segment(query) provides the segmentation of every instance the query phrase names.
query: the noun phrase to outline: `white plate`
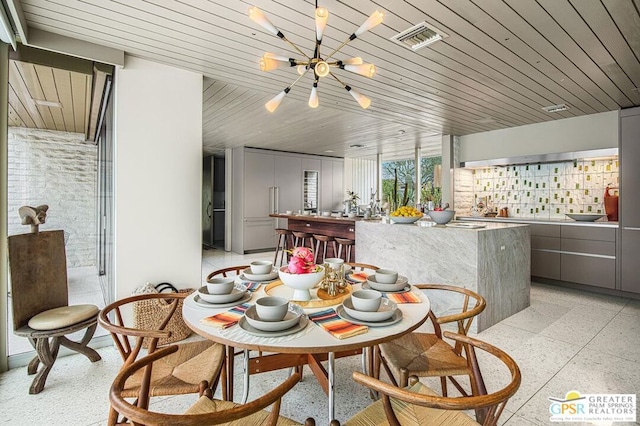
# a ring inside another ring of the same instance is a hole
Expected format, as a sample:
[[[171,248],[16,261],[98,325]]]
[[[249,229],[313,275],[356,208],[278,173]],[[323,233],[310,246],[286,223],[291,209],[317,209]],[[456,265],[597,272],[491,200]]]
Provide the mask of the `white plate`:
[[[278,269],[274,267],[271,273],[265,274],[252,274],[250,267],[243,270],[241,275],[247,280],[252,281],[268,281],[273,280],[278,278]]]
[[[591,222],[599,219],[605,216],[604,214],[584,213],[566,213],[566,216],[576,221],[582,221]]]
[[[486,224],[471,223],[463,222],[454,222],[444,225],[447,227],[459,228],[474,229],[485,228]]]
[[[306,315],[302,315],[298,322],[295,326],[285,330],[271,332],[269,331],[262,331],[255,328],[250,325],[247,321],[246,317],[243,316],[239,321],[238,324],[239,327],[249,334],[260,337],[279,337],[288,335],[296,333],[304,329],[308,324],[308,319]]]
[[[372,327],[380,327],[392,325],[402,320],[403,315],[401,309],[396,309],[392,316],[384,321],[370,322],[372,321],[362,321],[352,317],[346,313],[343,305],[341,305],[336,308],[336,313],[343,319],[352,323],[360,325],[366,325]]]
[[[270,332],[285,330],[294,326],[297,324],[299,319],[304,313],[301,307],[290,302],[287,314],[282,321],[264,321],[259,318],[255,305],[253,305],[245,311],[245,316],[249,325],[258,330]]]
[[[379,322],[387,320],[392,317],[396,310],[398,310],[396,303],[386,298],[382,298],[380,306],[377,311],[371,312],[355,310],[350,296],[343,301],[342,306],[347,315],[357,320],[371,322]]]
[[[228,303],[233,302],[241,298],[246,291],[246,286],[240,284],[236,284],[231,292],[227,294],[209,294],[206,286],[202,286],[196,291],[201,299],[206,302],[216,304]]]
[[[398,275],[397,282],[392,284],[380,283],[376,281],[375,274],[371,274],[367,279],[367,283],[371,288],[379,291],[388,292],[402,291],[406,287],[408,283],[408,278],[404,276]]]
[[[401,289],[396,291],[383,291],[384,293],[388,293],[399,294],[408,292],[411,290],[411,286],[408,284]],[[370,286],[368,282],[366,282],[362,284],[362,289],[371,290],[376,290]]]
[[[200,298],[199,294],[196,294],[193,300],[199,306],[209,308],[223,308],[236,306],[242,303],[249,301],[251,298],[251,293],[245,292],[243,297],[238,300],[232,302],[226,303],[211,303],[207,302]]]

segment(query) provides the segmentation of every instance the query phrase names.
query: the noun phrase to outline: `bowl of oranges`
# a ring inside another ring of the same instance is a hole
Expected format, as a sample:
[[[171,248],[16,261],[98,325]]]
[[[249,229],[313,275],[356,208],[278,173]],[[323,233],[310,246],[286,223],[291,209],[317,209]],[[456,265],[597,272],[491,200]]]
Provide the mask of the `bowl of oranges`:
[[[412,206],[402,206],[397,209],[390,214],[390,218],[392,223],[396,223],[409,224],[414,223],[422,218],[424,214]]]

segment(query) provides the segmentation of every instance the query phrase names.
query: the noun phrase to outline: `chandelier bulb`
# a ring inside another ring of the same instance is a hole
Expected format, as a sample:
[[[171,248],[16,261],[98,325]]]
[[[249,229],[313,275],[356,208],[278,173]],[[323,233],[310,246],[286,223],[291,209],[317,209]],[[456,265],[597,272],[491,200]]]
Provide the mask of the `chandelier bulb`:
[[[303,75],[305,74],[307,70],[307,66],[305,65],[298,65],[296,68],[297,72],[299,75]]]
[[[248,14],[251,20],[252,20],[270,32],[277,36],[280,36],[280,31],[273,25],[262,11],[256,7],[253,6],[248,9]]]
[[[329,74],[330,70],[330,66],[324,61],[320,61],[315,64],[314,71],[315,69],[315,74],[319,77],[325,77]]]
[[[317,90],[317,82],[314,82],[309,99],[308,103],[309,107],[313,108],[317,108],[319,105],[319,100]]]
[[[265,108],[270,112],[273,113],[279,106],[285,96],[288,92],[290,88],[287,88],[279,93],[273,98],[268,102],[265,104]]]
[[[376,10],[354,33],[355,37],[354,38],[359,36],[363,33],[370,30],[381,23],[383,22],[384,13],[378,10]]]
[[[343,68],[348,71],[370,78],[374,76],[376,72],[376,67],[372,64],[362,64],[360,65],[344,65]]]
[[[316,37],[316,41],[322,41],[323,34],[327,24],[329,13],[327,9],[323,7],[318,7],[320,8],[316,8],[315,15]]]
[[[342,64],[347,65],[362,65],[363,63],[363,61],[361,57],[355,57],[347,59],[343,61],[342,60]]]
[[[345,88],[359,104],[363,109],[367,109],[370,106],[371,100],[354,89],[349,86],[345,86]]]

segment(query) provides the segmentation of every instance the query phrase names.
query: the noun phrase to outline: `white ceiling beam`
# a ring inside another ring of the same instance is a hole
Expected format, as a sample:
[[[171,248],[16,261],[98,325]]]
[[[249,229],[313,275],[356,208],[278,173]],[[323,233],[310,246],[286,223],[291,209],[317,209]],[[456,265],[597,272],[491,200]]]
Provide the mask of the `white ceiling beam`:
[[[124,51],[61,35],[30,27],[29,30],[29,46],[94,61],[112,65],[122,68],[124,65]]]

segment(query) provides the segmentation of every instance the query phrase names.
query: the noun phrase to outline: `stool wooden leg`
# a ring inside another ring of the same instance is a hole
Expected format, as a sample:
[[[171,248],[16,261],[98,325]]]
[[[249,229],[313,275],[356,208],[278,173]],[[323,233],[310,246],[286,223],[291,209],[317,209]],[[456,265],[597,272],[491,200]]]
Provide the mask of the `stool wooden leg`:
[[[316,263],[317,265],[318,254],[320,250],[320,245],[321,241],[319,240],[316,241],[316,246],[314,252],[314,263]]]

